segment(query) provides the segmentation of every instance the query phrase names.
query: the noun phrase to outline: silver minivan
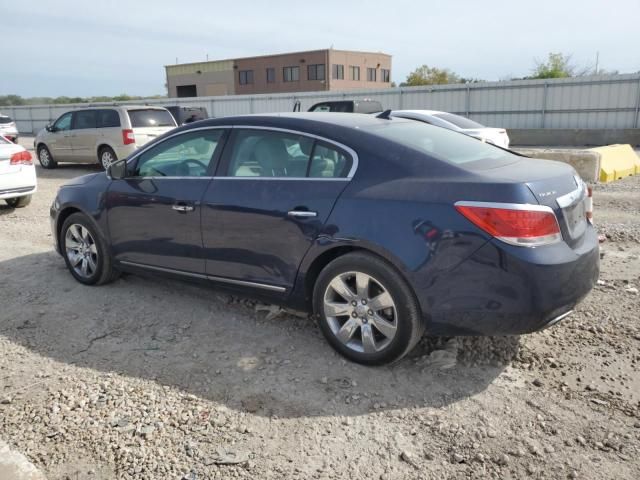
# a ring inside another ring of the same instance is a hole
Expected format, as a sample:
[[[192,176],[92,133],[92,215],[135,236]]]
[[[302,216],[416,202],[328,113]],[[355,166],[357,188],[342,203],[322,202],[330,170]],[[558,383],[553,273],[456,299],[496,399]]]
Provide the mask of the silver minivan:
[[[41,166],[45,168],[55,168],[58,162],[99,163],[106,169],[114,161],[124,158],[143,145],[177,126],[175,120],[168,110],[161,107],[125,105],[115,105],[84,108],[64,113],[54,122],[38,133],[34,141],[34,147]]]

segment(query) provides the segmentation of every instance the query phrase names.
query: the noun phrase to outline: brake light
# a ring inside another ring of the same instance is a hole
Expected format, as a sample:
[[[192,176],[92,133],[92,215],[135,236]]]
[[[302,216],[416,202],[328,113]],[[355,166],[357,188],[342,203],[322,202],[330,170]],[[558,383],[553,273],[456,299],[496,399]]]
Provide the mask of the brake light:
[[[562,237],[557,219],[551,208],[537,205],[489,203],[479,202],[457,202],[454,207],[470,221],[483,230],[500,240],[513,245],[531,247],[552,244],[560,241]]]
[[[127,145],[135,143],[135,137],[134,133],[132,129],[123,129],[122,131],[123,143],[125,145]]]
[[[593,196],[592,198],[593,192],[592,187],[587,187],[587,196],[585,200],[585,205],[586,217],[588,221],[592,224],[593,224]]]
[[[33,165],[31,153],[25,150],[25,151],[18,152],[14,154],[10,157],[10,165]]]

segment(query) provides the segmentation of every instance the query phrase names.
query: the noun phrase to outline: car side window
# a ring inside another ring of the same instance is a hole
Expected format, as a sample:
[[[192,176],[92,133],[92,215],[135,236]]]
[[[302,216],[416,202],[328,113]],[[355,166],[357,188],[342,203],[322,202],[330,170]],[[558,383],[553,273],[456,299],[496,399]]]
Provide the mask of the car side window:
[[[81,110],[73,113],[73,129],[91,129],[96,128],[96,110]]]
[[[117,111],[109,109],[102,110],[97,110],[97,126],[100,128],[119,127],[121,126],[120,117]]]
[[[72,112],[69,112],[63,115],[55,122],[54,127],[56,131],[67,131],[71,129]]]
[[[223,129],[213,129],[209,130],[200,130],[175,136],[163,141],[141,154],[138,158],[133,176],[141,177],[196,177],[209,175],[209,166],[214,156],[223,134]]]
[[[237,177],[249,177],[302,178],[306,177],[314,140],[306,136],[292,133],[265,130],[237,129],[235,135],[226,176]]]
[[[351,156],[336,147],[321,142],[317,142],[313,150],[313,154],[308,176],[311,178],[346,178],[351,170],[353,161]]]

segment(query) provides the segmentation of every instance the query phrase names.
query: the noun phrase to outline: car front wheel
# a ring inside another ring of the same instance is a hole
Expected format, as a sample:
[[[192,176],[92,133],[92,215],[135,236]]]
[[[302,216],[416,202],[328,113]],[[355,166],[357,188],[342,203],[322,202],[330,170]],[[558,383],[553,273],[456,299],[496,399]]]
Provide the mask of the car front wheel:
[[[97,229],[92,220],[82,213],[76,213],[69,216],[63,223],[59,239],[62,251],[67,267],[76,280],[87,285],[98,285],[110,282],[116,277],[117,273],[112,266],[112,260],[105,242],[99,234]]]
[[[395,268],[382,259],[372,254],[355,252],[336,258],[322,270],[315,284],[313,298],[314,312],[318,319],[321,330],[333,348],[352,361],[369,365],[378,365],[397,361],[412,349],[420,339],[424,330],[424,323],[421,318],[419,306],[411,289]]]
[[[39,146],[37,151],[38,155],[38,159],[42,167],[46,169],[51,169],[56,167],[57,163],[52,156],[49,150],[45,145]]]

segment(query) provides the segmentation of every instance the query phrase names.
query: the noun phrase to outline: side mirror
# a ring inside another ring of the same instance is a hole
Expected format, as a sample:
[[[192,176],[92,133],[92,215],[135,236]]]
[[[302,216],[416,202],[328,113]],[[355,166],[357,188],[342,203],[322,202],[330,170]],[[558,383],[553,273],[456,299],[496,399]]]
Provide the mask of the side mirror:
[[[126,177],[126,170],[127,164],[125,160],[121,160],[113,163],[108,167],[107,173],[109,177],[115,180],[122,179]]]
[[[51,124],[48,124],[45,126],[45,130],[49,132],[52,132],[53,130],[53,128]]]

